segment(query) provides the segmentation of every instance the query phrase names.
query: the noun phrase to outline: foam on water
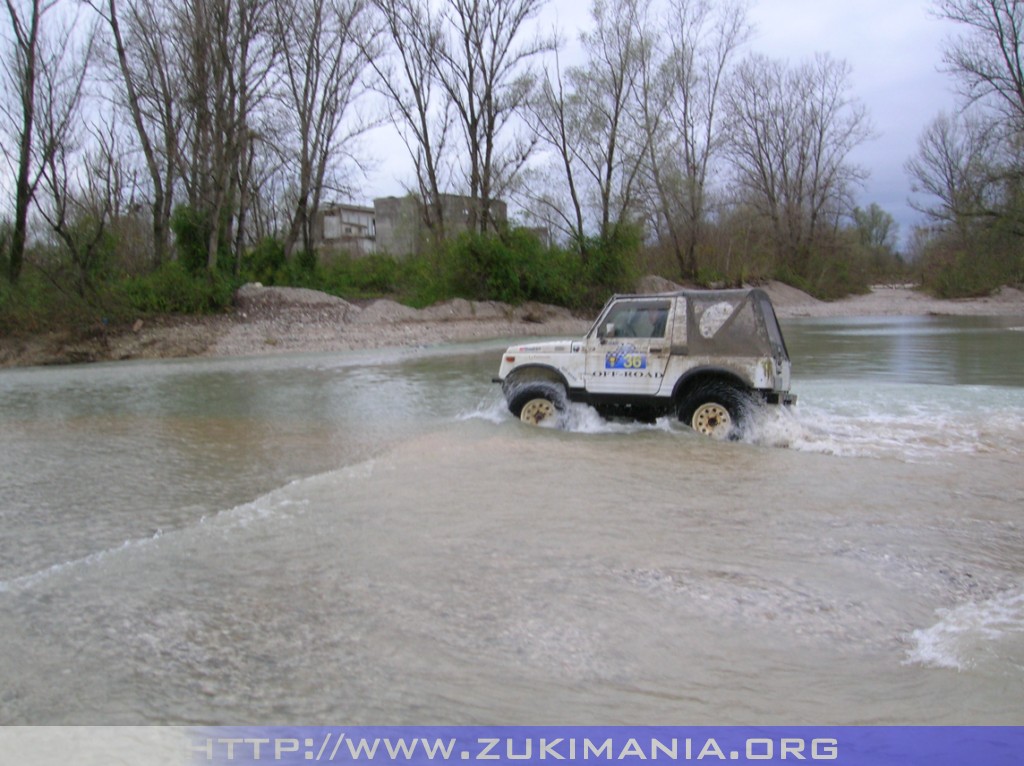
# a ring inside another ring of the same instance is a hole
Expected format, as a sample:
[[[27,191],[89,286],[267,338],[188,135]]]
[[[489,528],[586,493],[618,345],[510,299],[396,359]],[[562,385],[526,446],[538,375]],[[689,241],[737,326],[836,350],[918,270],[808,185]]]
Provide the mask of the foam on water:
[[[1021,655],[1024,632],[1024,591],[1017,590],[1001,594],[985,601],[965,603],[954,608],[937,610],[939,621],[929,628],[914,630],[910,637],[913,645],[908,651],[906,663],[962,671],[972,669],[987,658],[1014,655],[1019,663],[1024,659]]]
[[[151,544],[163,536],[162,530],[157,530],[152,537],[125,541],[122,545],[112,548],[95,552],[80,558],[55,564],[38,571],[6,580],[0,581],[0,594],[29,588],[50,578],[78,568],[97,564],[107,558],[127,550],[143,547]]]
[[[669,432],[674,430],[673,419],[666,417],[660,418],[652,423],[615,419],[605,419],[592,408],[581,404],[573,404],[566,410],[562,427],[566,430],[577,433],[590,434],[627,433],[657,431]]]
[[[987,454],[1024,455],[1024,394],[1018,390],[982,387],[879,386],[858,391],[847,384],[820,383],[810,387],[804,401],[792,408],[766,406],[755,408],[736,440],[742,443],[843,457],[886,458],[906,462],[929,461],[944,455]],[[581,434],[614,434],[657,431],[692,437],[692,432],[673,418],[664,416],[652,424],[605,419],[587,405],[571,403],[555,426],[564,431]],[[461,415],[460,420],[482,420],[495,424],[513,421],[501,397],[489,397]]]
[[[129,539],[118,545],[45,567],[39,570],[0,581],[0,593],[14,592],[29,589],[55,577],[75,574],[85,568],[96,566],[117,556],[129,554],[201,530],[243,528],[266,519],[284,514],[299,514],[309,505],[307,491],[318,483],[365,479],[372,475],[376,461],[372,459],[320,475],[294,480],[249,502],[199,517],[194,523],[178,529],[168,530],[157,529],[151,536]]]
[[[611,434],[630,433],[642,431],[669,431],[676,430],[677,426],[671,418],[660,418],[654,423],[646,423],[617,419],[606,419],[590,406],[571,402],[558,419],[547,426],[572,433],[587,434]],[[510,422],[515,420],[508,410],[503,399],[490,397],[475,408],[462,413],[457,419],[461,421],[480,420],[495,424]]]
[[[489,396],[476,406],[461,413],[456,417],[458,421],[482,420],[490,423],[497,424],[507,421],[511,416],[507,409],[503,398]]]
[[[799,404],[792,408],[763,407],[756,411],[744,439],[756,444],[838,456],[894,459],[906,462],[930,461],[943,455],[1000,454],[1011,456],[1024,455],[1024,390],[979,386],[936,386],[883,384],[855,387],[846,382],[817,381],[801,387]]]
[[[927,461],[944,454],[1006,453],[1010,455],[1022,455],[1020,414],[1004,414],[1002,421],[985,422],[975,416],[936,411],[913,414],[896,414],[879,411],[856,414],[841,413],[822,408],[808,407],[796,412],[772,410],[761,413],[747,430],[745,441],[764,446],[791,448],[800,451],[847,457],[887,458],[910,462]]]

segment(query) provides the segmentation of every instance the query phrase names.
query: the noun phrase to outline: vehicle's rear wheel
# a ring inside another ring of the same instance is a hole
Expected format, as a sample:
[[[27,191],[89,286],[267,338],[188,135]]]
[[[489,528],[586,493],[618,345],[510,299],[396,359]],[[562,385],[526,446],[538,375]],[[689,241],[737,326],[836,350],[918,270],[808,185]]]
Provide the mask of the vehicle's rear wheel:
[[[733,419],[728,409],[718,402],[711,401],[700,405],[694,412],[690,420],[691,427],[699,433],[714,438],[726,438],[733,427]]]
[[[566,405],[565,390],[557,384],[546,382],[524,383],[515,389],[508,398],[508,406],[511,413],[525,423],[546,427],[557,426]]]
[[[745,415],[745,411],[749,403],[749,395],[730,385],[723,384],[712,387],[705,387],[685,397],[678,410],[680,420],[689,425],[694,431],[717,440],[736,438]]]

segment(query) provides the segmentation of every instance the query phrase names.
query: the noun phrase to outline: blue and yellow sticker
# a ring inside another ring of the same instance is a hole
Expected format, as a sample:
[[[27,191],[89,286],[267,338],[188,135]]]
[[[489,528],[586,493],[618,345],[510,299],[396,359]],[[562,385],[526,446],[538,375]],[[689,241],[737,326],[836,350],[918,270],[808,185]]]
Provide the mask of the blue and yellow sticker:
[[[634,346],[622,346],[606,354],[605,369],[640,370],[647,368],[647,355],[636,351]]]

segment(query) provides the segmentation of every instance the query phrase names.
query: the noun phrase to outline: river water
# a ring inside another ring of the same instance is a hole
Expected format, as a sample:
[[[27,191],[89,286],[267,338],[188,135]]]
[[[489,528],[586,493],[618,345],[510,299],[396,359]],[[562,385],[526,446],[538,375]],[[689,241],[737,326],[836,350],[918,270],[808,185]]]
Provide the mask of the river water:
[[[1024,724],[1024,319],[884,319],[794,320],[784,325],[794,365],[795,410],[762,413],[737,443],[713,443],[668,420],[646,425],[602,421],[583,406],[572,410],[566,430],[527,428],[505,413],[494,375],[504,343],[415,350],[27,369],[0,371],[0,723],[612,724]]]

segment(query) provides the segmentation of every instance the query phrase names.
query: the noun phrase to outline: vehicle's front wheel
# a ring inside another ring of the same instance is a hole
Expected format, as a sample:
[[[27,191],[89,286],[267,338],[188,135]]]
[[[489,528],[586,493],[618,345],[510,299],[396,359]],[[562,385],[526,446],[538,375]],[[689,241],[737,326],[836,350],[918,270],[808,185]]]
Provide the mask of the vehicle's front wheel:
[[[749,401],[748,395],[732,386],[720,385],[711,390],[705,389],[692,393],[683,399],[678,411],[679,419],[701,434],[715,439],[722,440],[736,437],[742,424]]]
[[[558,424],[566,405],[564,389],[555,383],[537,382],[524,384],[513,391],[507,398],[509,411],[523,422],[534,425],[550,427]]]

